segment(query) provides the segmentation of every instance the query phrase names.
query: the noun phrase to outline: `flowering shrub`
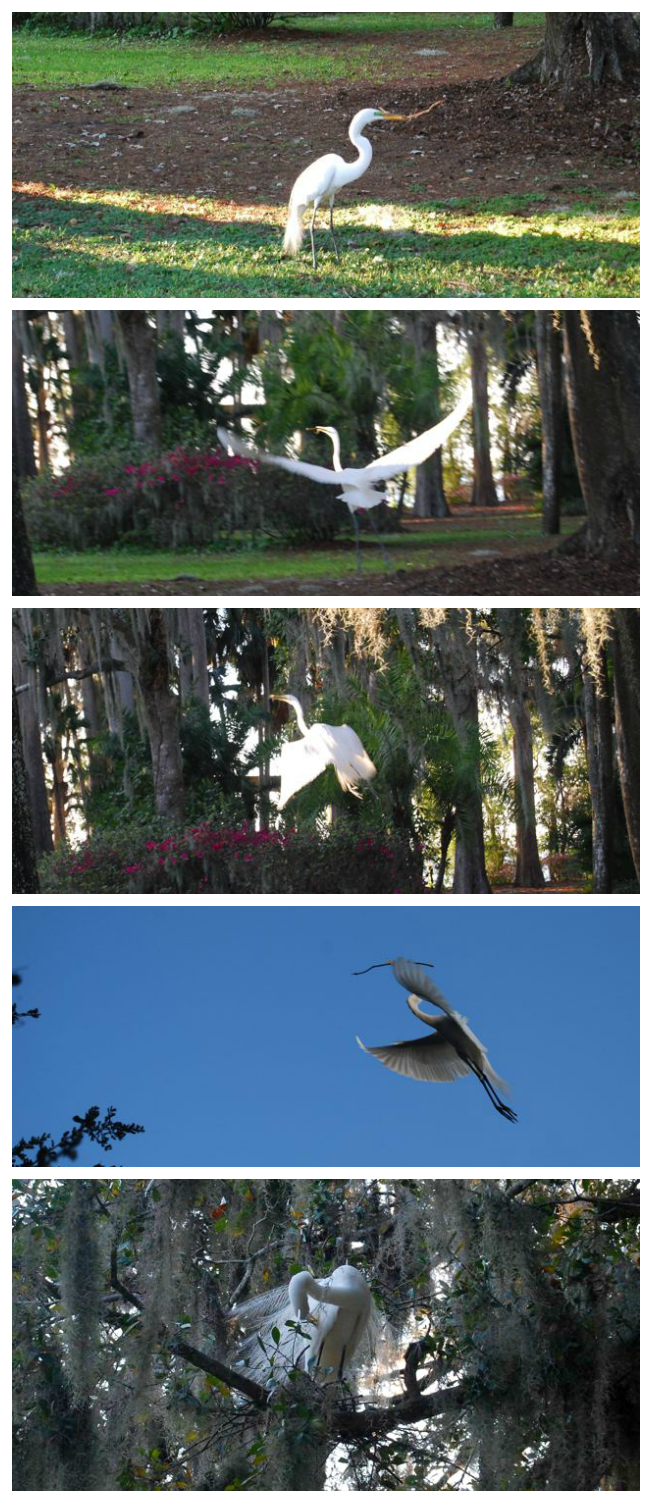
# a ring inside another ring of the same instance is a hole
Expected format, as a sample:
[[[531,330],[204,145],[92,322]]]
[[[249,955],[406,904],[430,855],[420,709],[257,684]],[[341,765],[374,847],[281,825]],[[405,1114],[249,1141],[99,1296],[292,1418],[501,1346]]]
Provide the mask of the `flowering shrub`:
[[[248,462],[210,453],[193,452],[179,447],[153,460],[145,459],[136,462],[114,453],[79,459],[62,476],[42,475],[29,488],[26,504],[33,540],[42,546],[105,547],[127,540],[160,546],[197,545],[211,540],[214,515],[209,526],[209,510],[233,467],[252,469]]]
[[[61,476],[45,472],[25,484],[24,504],[31,541],[37,547],[85,550],[125,544],[139,547],[176,548],[243,545],[250,538],[278,537],[288,542],[330,539],[348,520],[348,512],[329,488],[269,469],[262,476],[250,460],[227,456],[223,451],[181,445],[156,457],[139,457],[116,450],[77,459]]]
[[[382,893],[424,891],[423,884],[414,885],[414,855],[402,841],[375,834],[352,834],[350,830],[333,830],[325,835],[297,829],[284,833],[274,830],[257,830],[246,822],[236,827],[205,823],[159,838],[140,829],[93,836],[78,850],[63,848],[42,860],[41,881],[43,892],[90,893],[120,892],[149,893]]]

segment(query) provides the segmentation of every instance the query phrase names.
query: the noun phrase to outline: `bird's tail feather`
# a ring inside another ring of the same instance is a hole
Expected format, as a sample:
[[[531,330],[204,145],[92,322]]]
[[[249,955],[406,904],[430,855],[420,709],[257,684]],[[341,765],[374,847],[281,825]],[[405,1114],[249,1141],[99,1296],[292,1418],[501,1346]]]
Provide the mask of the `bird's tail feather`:
[[[304,229],[302,217],[306,206],[291,199],[289,204],[288,215],[285,231],[283,245],[284,252],[291,255],[299,252],[303,239]]]

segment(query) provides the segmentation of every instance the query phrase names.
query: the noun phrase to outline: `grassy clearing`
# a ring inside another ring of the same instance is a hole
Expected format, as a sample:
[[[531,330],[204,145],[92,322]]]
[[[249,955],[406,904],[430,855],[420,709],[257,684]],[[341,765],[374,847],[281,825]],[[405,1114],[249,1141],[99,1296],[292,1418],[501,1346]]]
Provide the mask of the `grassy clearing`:
[[[246,32],[204,41],[192,38],[150,39],[116,36],[46,35],[21,31],[14,37],[14,86],[46,89],[87,85],[108,79],[129,87],[160,87],[224,83],[232,87],[248,83],[277,85],[281,82],[353,80],[373,77],[377,84],[396,76],[396,58],[391,39],[394,35],[445,30],[491,31],[491,15],[399,13],[379,15],[361,13],[314,17],[307,16],[283,28],[283,34],[249,38]],[[542,15],[523,15],[516,19],[536,34],[542,29]],[[347,37],[348,46],[327,51],[319,40],[325,36],[334,39]],[[291,33],[297,29],[303,34],[294,40]],[[385,47],[378,39],[388,36]]]
[[[112,297],[335,296],[406,297],[423,296],[574,297],[639,295],[638,213],[632,200],[614,213],[597,203],[557,213],[539,211],[536,196],[506,198],[485,202],[362,203],[335,211],[342,259],[337,263],[324,233],[318,235],[319,263],[314,274],[308,249],[296,260],[282,257],[280,242],[284,210],[254,198],[246,208],[208,199],[149,196],[131,191],[71,189],[31,185],[16,201],[13,293],[18,297]]]
[[[101,553],[35,553],[35,564],[40,588],[61,583],[145,583],[151,580],[172,580],[185,575],[240,584],[254,577],[260,583],[284,576],[311,579],[353,576],[356,570],[353,542],[350,549],[294,551],[271,548],[233,553],[168,551],[150,552],[107,550]],[[483,527],[456,528],[453,534],[437,526],[419,533],[418,545],[412,535],[385,534],[383,541],[396,567],[407,570],[474,561],[473,549],[501,552],[538,552],[542,543],[540,519],[534,515],[502,520],[497,516],[495,532]],[[387,573],[385,562],[372,539],[363,543],[365,575]],[[565,537],[582,525],[582,518],[566,518],[561,529]]]
[[[122,190],[67,188],[41,182],[22,184],[17,200],[13,290],[15,296],[90,298],[339,297],[638,297],[638,215],[635,203],[595,195],[570,173],[561,173],[574,206],[555,209],[535,194],[490,200],[432,199],[432,182],[411,180],[412,203],[343,200],[337,211],[343,259],[338,263],[321,233],[319,270],[313,274],[308,253],[290,262],[279,252],[284,210],[275,201],[279,182],[248,192],[248,203]],[[399,34],[469,31],[469,53],[495,44],[491,13],[397,13],[378,15],[362,12],[302,17],[279,33],[252,38],[246,33],[208,40],[39,35],[20,31],[15,42],[16,83],[56,90],[112,79],[126,86],[174,89],[204,85],[233,89],[374,78],[380,84],[396,76]],[[541,13],[520,13],[516,24],[529,27],[534,46],[544,21]]]

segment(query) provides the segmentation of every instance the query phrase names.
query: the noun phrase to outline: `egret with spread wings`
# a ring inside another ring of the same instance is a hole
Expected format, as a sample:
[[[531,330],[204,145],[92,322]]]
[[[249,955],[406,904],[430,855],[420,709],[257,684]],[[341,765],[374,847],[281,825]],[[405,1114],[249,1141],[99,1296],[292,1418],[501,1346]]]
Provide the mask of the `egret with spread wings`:
[[[302,739],[295,742],[285,742],[281,749],[281,788],[278,808],[282,809],[294,794],[316,778],[331,764],[334,768],[339,782],[344,791],[361,798],[360,783],[369,782],[376,774],[376,769],[356,732],[349,725],[335,726],[317,722],[309,728],[305,720],[300,702],[292,695],[272,694],[270,698],[288,703],[295,711]]]
[[[464,418],[471,404],[472,392],[469,386],[449,416],[393,451],[376,459],[363,468],[340,467],[340,445],[337,430],[333,428],[325,430],[334,443],[334,469],[287,457],[268,454],[222,428],[218,428],[219,441],[238,455],[256,462],[270,464],[323,484],[342,486],[339,495],[349,509],[356,532],[356,548],[358,569],[361,565],[356,512],[360,510],[368,511],[390,498],[386,492],[377,490],[377,486],[422,463],[446,442]]]

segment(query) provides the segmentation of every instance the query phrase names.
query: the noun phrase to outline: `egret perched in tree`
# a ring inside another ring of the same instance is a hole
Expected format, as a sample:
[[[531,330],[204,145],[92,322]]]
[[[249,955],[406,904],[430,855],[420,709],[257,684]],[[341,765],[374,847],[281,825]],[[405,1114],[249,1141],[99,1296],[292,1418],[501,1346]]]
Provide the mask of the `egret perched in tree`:
[[[294,1275],[289,1284],[289,1298],[297,1320],[304,1321],[312,1315],[317,1301],[316,1324],[306,1362],[307,1371],[312,1375],[320,1374],[325,1382],[341,1379],[369,1325],[372,1312],[372,1296],[365,1279],[358,1269],[347,1264],[336,1268],[328,1281],[316,1281],[307,1270]]]
[[[471,1072],[478,1078],[496,1110],[511,1122],[517,1121],[517,1114],[499,1098],[497,1090],[508,1092],[509,1087],[495,1072],[489,1062],[486,1049],[469,1027],[468,1021],[453,1008],[432,980],[426,976],[418,963],[399,958],[379,964],[391,966],[395,979],[412,994],[407,999],[409,1008],[419,1020],[434,1029],[434,1035],[385,1046],[366,1047],[358,1037],[357,1042],[364,1051],[373,1055],[393,1071],[416,1080],[442,1082],[453,1081]],[[446,1015],[441,1019],[420,1008],[419,998],[432,1003]]]
[[[322,1382],[341,1380],[365,1336],[371,1337],[381,1324],[368,1284],[358,1269],[347,1264],[335,1268],[328,1278],[317,1281],[307,1270],[294,1274],[289,1284],[255,1297],[230,1311],[230,1319],[246,1333],[239,1347],[237,1359],[251,1376],[262,1382],[278,1377],[275,1360],[278,1354],[287,1366],[297,1366]],[[304,1323],[313,1328],[309,1344],[296,1326]]]
[[[278,808],[282,809],[297,791],[315,779],[329,765],[334,766],[338,780],[344,791],[362,798],[358,783],[372,780],[376,774],[376,769],[356,733],[349,725],[335,726],[317,722],[309,728],[305,720],[300,702],[293,695],[271,694],[270,698],[287,703],[294,709],[302,739],[296,742],[285,742],[281,749],[281,788]]]
[[[298,177],[292,188],[283,245],[286,253],[297,254],[301,246],[304,232],[303,216],[309,206],[314,207],[310,227],[313,269],[317,267],[314,237],[315,216],[322,200],[327,200],[330,206],[330,232],[337,259],[339,255],[333,229],[333,205],[336,191],[359,178],[368,168],[372,159],[372,145],[361,132],[373,122],[406,119],[404,115],[390,115],[379,109],[363,109],[355,115],[349,127],[349,139],[359,154],[354,162],[346,162],[339,154],[330,153],[323,156],[306,168]]]
[[[434,426],[390,453],[376,459],[363,468],[340,468],[340,451],[339,436],[334,428],[320,430],[328,433],[334,444],[334,470],[307,462],[265,453],[223,429],[218,427],[218,436],[224,447],[228,446],[238,455],[256,462],[271,464],[320,483],[342,486],[339,497],[348,506],[355,528],[358,570],[361,565],[356,511],[370,509],[391,498],[374,487],[422,463],[446,441],[463,419],[472,401],[472,392],[469,386],[450,414]]]

